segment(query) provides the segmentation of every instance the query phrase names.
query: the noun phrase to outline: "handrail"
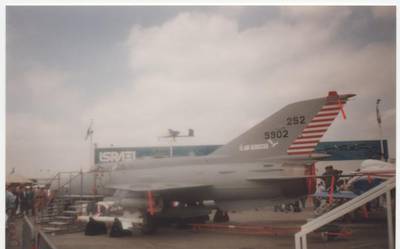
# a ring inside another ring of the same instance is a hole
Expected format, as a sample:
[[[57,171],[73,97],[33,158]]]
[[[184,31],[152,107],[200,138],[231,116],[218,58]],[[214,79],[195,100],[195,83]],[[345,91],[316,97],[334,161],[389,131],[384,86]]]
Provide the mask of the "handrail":
[[[80,171],[60,171],[62,172],[58,172],[51,178],[49,179],[47,184],[52,184],[54,180],[57,180],[60,175],[65,174],[72,174],[76,173],[79,174],[82,172]]]
[[[67,180],[64,184],[60,185],[60,188],[65,186],[66,185],[71,183],[73,179],[77,178],[76,177],[81,175],[81,172],[78,172],[77,174],[72,177],[69,178],[68,181]]]
[[[345,211],[349,212],[367,203],[385,193],[388,189],[392,189],[395,185],[395,179],[391,178],[385,182],[353,199],[339,206],[331,211],[324,214],[302,226],[301,229],[311,230],[311,232],[320,227],[322,221],[327,224],[333,221],[338,218],[336,214]]]
[[[54,180],[58,179],[58,178],[60,174],[60,172],[57,172],[55,176],[51,178],[50,179],[47,184],[50,184],[51,185]]]
[[[62,185],[59,181],[59,185],[52,190],[59,191],[66,186],[66,185],[71,184],[72,181],[79,176],[80,176],[84,173],[81,171],[66,171],[64,172],[59,172],[52,178],[51,179],[47,184],[48,184],[52,185],[55,180],[57,180],[61,181],[61,176],[64,174],[70,174],[70,175],[69,179],[62,183]],[[71,174],[76,174],[74,175],[71,178]],[[81,184],[83,184],[82,182]],[[71,189],[70,190],[71,192]]]
[[[41,244],[41,240],[42,238],[45,243],[46,247],[46,248],[57,249],[57,248],[53,243],[43,231],[39,229],[37,239],[37,247],[35,247],[40,249],[42,247],[40,247],[42,243]]]
[[[32,222],[30,220],[25,214],[23,217],[23,221],[28,225],[31,231],[34,231],[34,226]]]
[[[358,208],[386,193],[388,224],[389,243],[390,245],[393,243],[393,239],[391,219],[392,214],[390,197],[391,199],[390,191],[395,188],[395,177],[393,177],[388,180],[373,188],[368,191],[336,208],[313,220],[302,226],[299,232],[295,234],[295,248],[307,249],[307,242],[306,235],[311,232],[312,232],[321,227]],[[391,245],[389,248],[393,248]]]
[[[25,215],[23,216],[22,225],[22,236],[21,243],[22,249],[30,249],[33,247],[32,246],[36,245],[36,231],[34,226],[27,216]]]
[[[29,234],[25,234],[25,236],[23,234],[22,241],[22,247],[20,248],[26,249],[35,248],[42,249],[46,248],[47,249],[57,249],[57,247],[50,239],[40,227],[36,227],[26,215],[24,215],[23,218],[23,226],[22,233],[29,232]],[[26,228],[25,230],[25,226],[27,226]],[[29,237],[27,236],[26,235],[29,235]]]
[[[59,191],[61,189],[65,186],[69,184],[71,184],[72,180],[73,180],[82,174],[82,173],[80,170],[77,174],[71,177],[63,184],[59,186],[55,189]],[[70,188],[69,193],[71,190]],[[70,173],[69,171],[68,173]]]

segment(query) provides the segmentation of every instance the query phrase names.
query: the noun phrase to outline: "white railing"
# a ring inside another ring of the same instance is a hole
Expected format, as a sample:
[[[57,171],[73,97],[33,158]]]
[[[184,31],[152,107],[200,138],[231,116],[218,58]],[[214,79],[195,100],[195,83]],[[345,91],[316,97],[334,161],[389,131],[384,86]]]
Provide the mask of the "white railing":
[[[394,249],[393,217],[392,211],[391,194],[391,190],[395,188],[395,176],[359,196],[345,203],[317,218],[309,222],[302,226],[299,232],[295,234],[295,249],[307,249],[307,234],[308,234],[329,223],[356,209],[377,198],[382,195],[386,194],[387,221],[388,225],[388,231],[389,249]]]

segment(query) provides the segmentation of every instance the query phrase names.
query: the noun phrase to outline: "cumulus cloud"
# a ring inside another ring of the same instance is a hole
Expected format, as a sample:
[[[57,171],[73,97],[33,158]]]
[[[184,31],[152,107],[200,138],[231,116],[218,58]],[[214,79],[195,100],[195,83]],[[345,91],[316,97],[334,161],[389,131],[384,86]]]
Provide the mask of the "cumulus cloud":
[[[392,7],[388,6],[378,6],[370,9],[374,17],[378,19],[389,19],[394,18],[392,17],[396,15],[396,9]]]
[[[244,8],[237,8],[231,11],[184,11],[165,22],[150,26],[141,26],[133,24],[124,41],[115,41],[124,47],[129,55],[129,84],[116,85],[111,92],[86,101],[78,88],[71,88],[69,73],[54,70],[49,66],[25,73],[17,79],[23,86],[14,82],[8,82],[8,96],[17,96],[22,86],[25,90],[22,95],[33,104],[27,111],[7,112],[7,161],[24,164],[49,165],[60,162],[61,167],[76,167],[87,164],[88,150],[82,139],[89,118],[94,118],[95,141],[101,146],[143,146],[166,145],[167,141],[158,141],[157,137],[166,133],[169,128],[184,131],[189,128],[195,129],[196,138],[178,141],[178,144],[223,144],[290,102],[324,96],[332,89],[342,93],[354,93],[358,96],[346,106],[348,120],[338,119],[325,136],[325,140],[377,139],[378,135],[375,114],[375,100],[381,97],[384,134],[388,138],[392,156],[395,149],[395,42],[389,39],[373,39],[376,33],[368,33],[369,40],[357,42],[357,31],[369,32],[370,21],[358,21],[351,8],[278,7],[275,16],[255,25],[244,27],[240,23],[241,15],[249,15]],[[372,9],[368,13],[375,19],[393,20],[393,9]],[[18,159],[18,152],[29,153],[33,158]],[[52,153],[52,159],[46,159],[44,151]],[[348,28],[354,33],[354,37],[345,32]],[[342,39],[344,32],[348,37]]]
[[[118,141],[125,144],[152,145],[156,142],[155,138],[168,128],[184,129],[190,127],[197,128],[198,137],[192,142],[197,143],[224,143],[257,122],[286,104],[297,100],[326,95],[328,91],[334,89],[340,92],[350,92],[358,94],[357,100],[349,104],[349,119],[345,122],[339,121],[327,135],[328,139],[346,140],[355,139],[363,139],[372,134],[348,132],[342,133],[343,125],[350,130],[357,130],[361,122],[369,132],[377,123],[364,124],[363,118],[374,112],[375,98],[382,98],[388,101],[391,107],[394,103],[394,91],[395,73],[393,44],[379,43],[371,43],[364,47],[355,48],[344,42],[331,43],[338,28],[351,13],[351,9],[313,8],[285,8],[283,18],[267,22],[263,25],[240,31],[237,19],[217,14],[184,13],[161,25],[148,28],[133,26],[126,44],[130,48],[131,66],[133,74],[131,87],[116,92],[107,98],[102,105],[94,108],[93,113],[100,118],[98,124],[102,130],[101,139],[105,141]],[[327,16],[334,18],[335,25],[327,26],[318,22],[312,22]],[[110,133],[106,130],[115,124],[126,129],[126,133]],[[369,102],[373,104],[369,110],[364,105]],[[123,122],[119,122],[121,116],[126,117]],[[107,116],[107,120],[100,119]]]
[[[351,8],[336,7],[330,6],[326,7],[322,6],[317,8],[312,6],[286,6],[280,8],[280,10],[282,17],[293,22],[296,21],[311,23],[311,25],[321,25],[321,24],[329,26],[336,26],[338,25],[351,15],[352,11]]]
[[[83,134],[84,120],[81,120],[81,114],[83,107],[79,91],[68,86],[68,75],[64,72],[40,66],[22,73],[15,79],[8,81],[9,87],[7,97],[13,99],[8,102],[17,101],[22,101],[26,102],[25,108],[15,111],[9,111],[7,114],[7,131],[6,135],[7,145],[7,169],[16,168],[18,173],[23,173],[27,175],[38,175],[39,171],[49,172],[54,174],[58,171],[65,170],[69,168],[78,169],[81,167],[87,168],[88,160],[88,156],[85,162],[82,157],[84,152],[88,153],[89,146],[85,146],[83,139]],[[22,84],[24,91],[19,91]]]

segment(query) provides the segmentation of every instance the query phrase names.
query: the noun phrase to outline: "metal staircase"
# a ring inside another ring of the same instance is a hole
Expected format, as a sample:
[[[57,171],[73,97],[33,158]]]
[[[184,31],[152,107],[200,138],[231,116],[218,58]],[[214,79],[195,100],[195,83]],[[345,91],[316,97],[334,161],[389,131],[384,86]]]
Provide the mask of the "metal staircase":
[[[395,187],[396,182],[395,177],[393,177],[368,191],[353,199],[315,219],[302,226],[299,232],[295,234],[295,249],[307,249],[307,234],[312,232],[323,226],[332,222],[346,214],[360,207],[377,198],[382,195],[386,195],[387,222],[388,224],[388,233],[389,249],[394,249],[394,243],[392,201],[392,197],[391,192]]]
[[[42,230],[47,233],[67,233],[72,232],[81,231],[83,228],[81,224],[77,222],[77,216],[81,215],[86,212],[86,207],[89,200],[67,200],[63,197],[59,197],[55,199],[55,206],[50,206],[47,208],[50,212],[45,210],[45,215],[39,218]],[[52,211],[56,209],[56,212]]]
[[[65,233],[79,231],[83,229],[81,224],[77,222],[77,216],[80,215],[85,214],[87,206],[89,202],[102,200],[103,196],[99,195],[82,195],[83,180],[82,176],[83,172],[78,171],[76,172],[59,172],[49,181],[48,185],[52,185],[55,187],[51,190],[56,194],[52,202],[44,208],[40,214],[36,214],[36,223],[40,224],[42,231],[49,233]],[[79,177],[81,178],[80,184],[81,192],[80,194],[71,194],[71,189],[73,185],[73,180]],[[67,180],[61,176],[66,175]]]

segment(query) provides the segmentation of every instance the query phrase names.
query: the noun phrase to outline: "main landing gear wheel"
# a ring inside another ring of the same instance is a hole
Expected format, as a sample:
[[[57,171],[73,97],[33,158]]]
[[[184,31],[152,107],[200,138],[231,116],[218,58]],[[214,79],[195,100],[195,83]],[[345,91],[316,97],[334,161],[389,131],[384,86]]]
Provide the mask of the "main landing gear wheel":
[[[213,221],[215,223],[220,223],[229,222],[230,219],[229,218],[228,212],[220,210],[221,209],[217,209],[217,210],[214,216]]]
[[[140,230],[142,234],[146,235],[150,235],[155,233],[156,232],[158,227],[157,225],[157,221],[155,217],[146,212],[146,213],[143,214],[143,224]]]

